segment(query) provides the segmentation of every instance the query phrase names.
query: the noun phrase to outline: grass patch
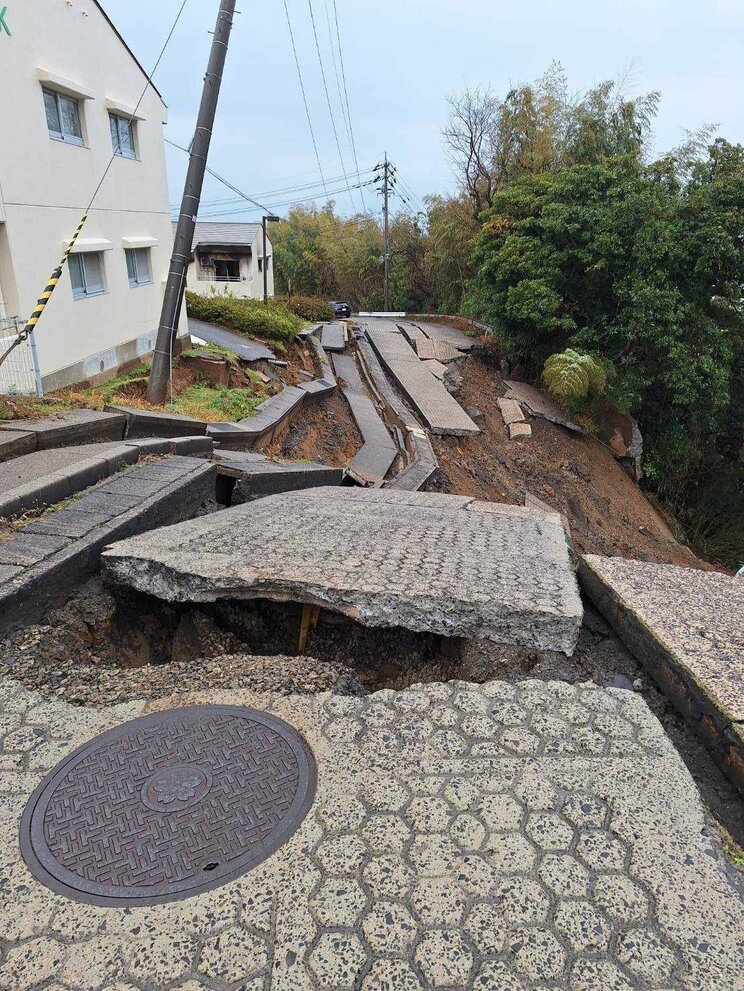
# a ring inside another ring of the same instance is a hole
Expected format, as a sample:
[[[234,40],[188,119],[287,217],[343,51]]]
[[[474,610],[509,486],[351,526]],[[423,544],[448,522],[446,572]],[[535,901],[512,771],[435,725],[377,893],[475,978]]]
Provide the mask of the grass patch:
[[[186,296],[188,316],[218,325],[276,345],[280,350],[285,351],[305,324],[304,320],[279,303],[273,302],[266,304],[257,300],[236,299],[228,296],[203,297],[187,291]]]
[[[173,410],[180,414],[211,422],[239,420],[251,416],[258,405],[267,398],[267,394],[263,393],[256,394],[245,389],[232,389],[225,387],[213,387],[199,383],[194,383],[174,397]]]
[[[182,357],[189,358],[204,358],[224,359],[234,368],[240,368],[240,358],[236,353],[220,345],[212,343],[194,345],[190,350],[183,352]]]

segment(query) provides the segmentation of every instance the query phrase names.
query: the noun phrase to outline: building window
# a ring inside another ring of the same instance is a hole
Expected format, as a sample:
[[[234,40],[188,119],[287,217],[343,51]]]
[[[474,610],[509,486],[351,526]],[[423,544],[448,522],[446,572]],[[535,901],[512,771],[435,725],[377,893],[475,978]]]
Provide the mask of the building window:
[[[135,249],[125,249],[127,268],[130,288],[151,283],[152,279],[149,248],[139,248]]]
[[[263,272],[263,258],[259,256],[258,261],[258,272],[261,273]]]
[[[99,252],[83,252],[70,255],[68,262],[69,266],[74,299],[80,299],[105,293],[103,254]]]
[[[214,263],[216,281],[226,281],[235,282],[240,281],[239,260],[228,260],[216,259]]]
[[[80,105],[78,101],[55,91],[43,88],[43,92],[47,123],[49,134],[52,139],[82,146],[84,144],[81,123]]]
[[[118,156],[130,159],[136,159],[136,154],[134,136],[134,124],[132,120],[110,113],[109,116],[113,153]]]

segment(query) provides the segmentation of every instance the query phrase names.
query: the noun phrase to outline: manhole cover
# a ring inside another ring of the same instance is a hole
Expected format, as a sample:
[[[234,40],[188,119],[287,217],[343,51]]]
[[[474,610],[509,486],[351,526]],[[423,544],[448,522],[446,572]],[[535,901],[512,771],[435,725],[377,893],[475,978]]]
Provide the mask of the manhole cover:
[[[280,847],[299,826],[313,802],[316,778],[315,759],[300,735],[288,723],[247,708],[203,706],[168,711],[129,722],[98,737],[69,756],[37,787],[22,816],[20,841],[22,853],[31,872],[46,886],[76,900],[100,905],[151,904],[175,900],[214,888],[246,872]]]

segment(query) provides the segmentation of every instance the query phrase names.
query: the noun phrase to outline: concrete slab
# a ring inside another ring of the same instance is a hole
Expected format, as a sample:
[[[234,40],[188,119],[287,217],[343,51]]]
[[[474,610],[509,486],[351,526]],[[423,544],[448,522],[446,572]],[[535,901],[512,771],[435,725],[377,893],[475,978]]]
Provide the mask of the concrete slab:
[[[343,328],[340,324],[334,323],[323,325],[321,341],[323,347],[326,352],[342,352],[345,347],[345,341]]]
[[[506,398],[517,402],[535,416],[539,416],[564,427],[576,433],[585,434],[587,432],[569,419],[565,413],[554,401],[534,387],[524,382],[512,381],[504,381],[507,388]]]
[[[170,412],[146,410],[118,405],[110,405],[105,409],[117,412],[126,417],[127,426],[126,433],[127,439],[131,439],[151,437],[182,437],[205,436],[208,424],[190,417]]]
[[[47,514],[35,523],[0,543],[0,564],[21,569],[0,586],[0,633],[24,622],[38,621],[50,604],[67,596],[71,587],[97,570],[101,551],[107,544],[126,536],[189,517],[206,499],[214,497],[215,475],[212,463],[190,457],[172,457],[159,464],[157,473],[152,465],[135,465],[113,479],[106,480],[69,504],[68,508]]]
[[[275,358],[275,353],[263,342],[255,340],[239,332],[230,330],[189,317],[189,329],[192,336],[209,343],[213,343],[231,350],[244,360],[250,362]]]
[[[435,359],[433,360],[425,360],[423,363],[427,369],[429,371],[437,378],[441,381],[444,381],[447,370],[447,366],[440,361]]]
[[[356,423],[364,440],[364,445],[348,465],[349,474],[363,484],[376,484],[384,479],[398,455],[398,449],[379,414],[375,405],[364,391],[357,367],[353,359],[349,356],[335,355],[334,364],[338,376],[346,383],[342,389]]]
[[[589,555],[582,559],[580,574],[582,584],[594,603],[612,624],[629,649],[648,670],[679,709],[697,728],[721,763],[733,764],[730,749],[738,740],[726,736],[726,730],[733,726],[744,727],[744,583],[724,574],[650,563]],[[738,765],[733,761],[734,780],[744,793],[744,752],[742,748]]]
[[[741,987],[741,897],[711,841],[701,800],[682,761],[640,697],[630,692],[535,681],[517,684],[434,684],[353,699],[330,695],[281,697],[242,690],[181,696],[156,703],[133,702],[98,712],[51,701],[12,683],[0,685],[5,732],[1,745],[0,888],[0,986],[14,991],[48,988],[245,989],[249,991],[581,991],[730,991]],[[254,870],[213,891],[183,901],[150,907],[96,908],[56,896],[29,874],[18,849],[20,814],[40,777],[82,744],[113,727],[149,712],[207,702],[258,708],[284,720],[301,732],[319,764],[315,805],[290,840]]]
[[[136,447],[119,442],[109,442],[37,451],[0,464],[0,517],[10,516],[41,506],[60,501],[117,471],[125,465],[134,463],[140,454]]]
[[[326,488],[272,497],[109,547],[102,560],[105,579],[152,594],[169,601],[200,601],[224,598],[272,598],[318,605],[349,616],[368,626],[399,627],[451,637],[470,637],[573,653],[583,613],[561,521],[538,513],[517,519],[495,508],[492,513],[464,512],[472,498],[384,490]]]
[[[268,495],[341,484],[344,477],[344,469],[311,462],[292,462],[286,463],[274,462],[262,455],[236,452],[223,452],[216,455],[215,462],[218,479],[218,499],[221,494],[219,479],[231,480],[229,504],[235,505]],[[229,501],[225,498],[220,500],[226,505]]]
[[[37,420],[24,420],[0,421],[0,442],[4,432],[25,432],[35,435],[36,441],[35,447],[39,450],[96,441],[119,440],[123,438],[126,422],[124,416],[117,412],[102,412],[85,409],[76,409],[61,412],[52,416]]]
[[[516,400],[500,398],[497,401],[506,426],[517,423],[525,422],[525,417],[522,411],[522,407]]]
[[[426,333],[429,338],[445,342],[462,352],[467,352],[472,350],[477,347],[477,343],[474,338],[463,332],[446,324],[439,324],[428,321],[417,321],[416,325]]]
[[[435,434],[460,435],[477,434],[481,431],[440,382],[423,364],[400,332],[381,323],[367,326],[367,335],[369,340],[384,366],[398,383],[428,428]]]
[[[526,423],[511,423],[508,428],[510,441],[520,438],[530,438],[532,435],[532,427]]]

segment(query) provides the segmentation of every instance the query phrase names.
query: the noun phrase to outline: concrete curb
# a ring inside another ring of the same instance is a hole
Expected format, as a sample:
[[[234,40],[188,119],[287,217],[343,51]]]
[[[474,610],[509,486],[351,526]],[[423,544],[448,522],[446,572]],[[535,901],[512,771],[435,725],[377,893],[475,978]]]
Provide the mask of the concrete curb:
[[[86,409],[76,409],[62,412],[54,417],[37,420],[20,420],[0,421],[0,446],[3,442],[3,434],[7,432],[14,434],[21,433],[34,435],[34,447],[23,451],[23,453],[97,441],[114,441],[123,439],[127,420],[121,413],[109,411],[100,412]],[[16,443],[24,443],[17,438]]]
[[[249,454],[232,458],[227,452],[217,457],[215,464],[217,475],[217,501],[224,505],[234,505],[250,501],[255,498],[291,491],[327,486],[338,486],[344,481],[344,469],[313,463],[300,462],[285,464],[274,462],[258,454]]]
[[[656,683],[703,740],[714,758],[737,788],[744,794],[744,724],[733,720],[730,713],[714,698],[707,683],[695,675],[685,663],[642,617],[631,608],[586,557],[582,556],[579,565],[578,577],[584,591],[613,628],[628,649],[649,673]]]

